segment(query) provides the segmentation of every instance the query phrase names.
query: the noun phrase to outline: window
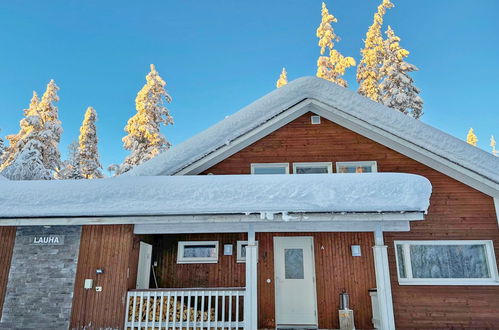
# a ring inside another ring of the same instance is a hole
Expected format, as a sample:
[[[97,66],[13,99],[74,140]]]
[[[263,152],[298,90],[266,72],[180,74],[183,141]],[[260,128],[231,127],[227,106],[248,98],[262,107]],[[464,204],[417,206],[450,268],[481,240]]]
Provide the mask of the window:
[[[360,161],[358,162],[337,162],[336,165],[336,169],[337,173],[366,173],[377,172],[377,165],[376,161]]]
[[[177,263],[218,263],[218,248],[219,246],[218,241],[179,241],[178,244],[177,259]]]
[[[245,263],[246,261],[246,247],[248,244],[248,242],[246,241],[237,241],[237,262],[240,263]],[[258,246],[258,241],[256,241],[256,245]]]
[[[419,285],[499,285],[499,279],[492,241],[458,240],[460,241],[395,241],[395,246],[399,284]]]
[[[293,173],[298,174],[302,174],[323,173],[332,173],[332,163],[330,162],[312,162],[310,163],[293,163]]]
[[[255,163],[251,164],[251,174],[289,174],[289,164],[287,163]]]

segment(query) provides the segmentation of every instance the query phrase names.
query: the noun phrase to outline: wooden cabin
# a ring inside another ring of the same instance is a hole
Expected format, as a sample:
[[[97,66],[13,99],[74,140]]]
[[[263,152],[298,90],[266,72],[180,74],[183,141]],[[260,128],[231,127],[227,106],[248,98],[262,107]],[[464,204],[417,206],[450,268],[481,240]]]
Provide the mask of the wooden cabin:
[[[355,323],[355,329],[499,329],[499,280],[497,255],[499,251],[499,159],[445,133],[330,82],[307,76],[281,87],[183,143],[141,165],[121,177],[97,180],[17,182],[0,179],[0,329],[11,329],[340,329]]]

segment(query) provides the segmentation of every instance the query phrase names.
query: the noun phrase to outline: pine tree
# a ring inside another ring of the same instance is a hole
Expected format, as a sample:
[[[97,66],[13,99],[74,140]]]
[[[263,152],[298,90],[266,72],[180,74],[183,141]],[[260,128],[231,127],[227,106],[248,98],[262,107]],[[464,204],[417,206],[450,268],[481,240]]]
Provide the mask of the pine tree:
[[[496,143],[495,139],[493,135],[491,135],[490,141],[490,145],[492,149],[492,153],[494,156],[498,156],[498,153],[496,149]]]
[[[381,95],[380,102],[387,106],[396,109],[417,119],[420,118],[423,113],[422,109],[423,101],[419,95],[420,91],[414,84],[413,80],[408,73],[418,70],[416,66],[406,62],[404,60],[410,53],[399,45],[400,39],[389,26],[386,32],[387,38],[384,42],[384,57],[383,64],[380,70],[381,75],[385,77],[383,81],[380,85],[380,91]]]
[[[382,64],[384,56],[383,38],[382,37],[381,29],[383,22],[383,17],[386,13],[386,10],[392,8],[394,5],[388,0],[383,0],[380,6],[379,5],[375,14],[373,23],[369,28],[366,34],[365,44],[364,48],[361,52],[362,58],[357,68],[357,81],[359,84],[358,93],[367,97],[375,101],[379,101],[380,96],[379,85],[381,79],[380,72],[380,68]]]
[[[104,177],[101,171],[102,167],[99,160],[98,145],[97,147],[98,140],[96,127],[97,113],[93,107],[88,107],[88,108],[85,114],[84,120],[80,129],[79,144],[79,161],[81,172],[84,178],[89,179],[100,178]]]
[[[475,146],[476,146],[478,141],[477,137],[474,132],[473,128],[470,128],[469,132],[468,130],[467,138],[466,140],[468,144]]]
[[[3,139],[0,136],[0,166],[2,165],[4,156],[6,153],[6,147],[5,147]]]
[[[62,128],[60,120],[58,118],[58,109],[54,103],[60,101],[57,92],[59,88],[52,79],[47,86],[47,88],[37,108],[43,124],[43,131],[40,135],[41,139],[40,140],[43,144],[43,160],[45,168],[52,172],[56,172],[61,165],[61,158],[58,146],[62,132]]]
[[[167,150],[171,145],[160,131],[161,124],[167,125],[173,124],[173,120],[164,104],[165,102],[170,103],[172,99],[165,89],[166,82],[159,75],[154,66],[151,63],[151,71],[146,77],[147,82],[144,86],[138,93],[136,99],[136,108],[137,114],[130,118],[124,130],[129,134],[123,138],[124,148],[132,152],[117,169],[116,174],[121,174]]]
[[[60,156],[58,145],[62,131],[61,124],[58,118],[58,108],[53,104],[59,100],[57,93],[58,88],[52,79],[49,83],[41,101],[39,101],[35,92],[28,108],[24,110],[25,118],[20,121],[20,133],[6,137],[10,142],[7,160],[2,165],[0,169],[3,175],[13,180],[45,180],[52,179],[55,173],[61,165]]]
[[[28,108],[23,110],[25,118],[20,121],[20,129],[18,133],[6,136],[6,137],[9,142],[9,146],[6,150],[4,155],[3,162],[0,166],[0,171],[1,171],[12,164],[26,143],[29,135],[34,130],[39,128],[40,121],[37,110],[39,99],[37,93],[34,91]]]
[[[55,178],[61,180],[84,179],[83,175],[82,175],[80,167],[79,152],[79,145],[78,141],[73,141],[68,147],[68,159],[63,162],[60,170],[55,174]]]
[[[286,68],[283,68],[281,73],[279,79],[277,80],[276,87],[279,88],[287,84],[288,82],[287,77],[287,73],[285,69]]]
[[[323,55],[328,48],[329,52],[329,57],[327,56],[319,56],[317,63],[317,77],[325,79],[344,87],[348,86],[347,82],[342,77],[344,74],[346,69],[356,64],[355,60],[351,57],[345,57],[334,48],[334,42],[338,42],[340,39],[334,32],[331,23],[338,21],[328,10],[325,3],[323,1],[321,14],[322,16],[321,22],[315,33],[319,39],[318,45],[321,47],[320,54]]]

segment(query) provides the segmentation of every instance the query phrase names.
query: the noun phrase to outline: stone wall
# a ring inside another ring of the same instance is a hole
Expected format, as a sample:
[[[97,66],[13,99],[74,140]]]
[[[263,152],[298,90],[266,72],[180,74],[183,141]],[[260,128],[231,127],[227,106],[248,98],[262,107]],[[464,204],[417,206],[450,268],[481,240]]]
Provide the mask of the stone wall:
[[[2,318],[0,322],[0,329],[68,329],[70,320],[74,285],[80,241],[81,226],[54,226],[47,228],[40,226],[18,227],[16,237],[7,287]],[[45,240],[46,245],[35,245],[33,241],[44,244],[44,240],[39,237],[48,235],[58,235],[58,240]]]

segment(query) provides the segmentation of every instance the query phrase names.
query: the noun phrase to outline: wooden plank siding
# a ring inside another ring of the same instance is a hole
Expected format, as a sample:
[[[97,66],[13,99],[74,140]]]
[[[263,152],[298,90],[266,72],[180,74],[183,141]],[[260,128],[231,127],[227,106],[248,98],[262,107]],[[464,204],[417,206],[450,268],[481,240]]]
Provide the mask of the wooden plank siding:
[[[136,269],[137,244],[134,244],[133,225],[99,225],[97,226],[83,226],[81,235],[80,250],[74,290],[74,295],[70,327],[72,329],[122,329],[124,321],[126,298],[127,291],[131,282],[129,278],[129,267],[135,262],[134,269]],[[84,279],[93,279],[93,289],[84,290]],[[104,274],[97,275],[95,271],[99,268],[104,269]],[[102,292],[96,292],[95,286],[102,286]]]
[[[359,329],[371,329],[371,306],[368,290],[375,287],[375,277],[372,247],[373,243],[373,233],[256,233],[259,246],[258,273],[258,315],[260,328],[275,328],[274,289],[274,265],[273,236],[312,236],[314,240],[319,323],[321,329],[332,329],[339,328],[337,312],[339,308],[339,295],[344,289],[350,294],[351,308],[355,309],[356,325]],[[154,237],[153,250],[153,260],[159,261],[156,270],[159,287],[168,288],[228,287],[245,287],[245,263],[236,263],[236,240],[246,240],[247,235],[243,233],[230,234],[150,235]],[[213,264],[176,264],[178,241],[204,241],[219,241],[219,263]],[[361,245],[362,257],[351,257],[350,245]],[[223,244],[233,244],[233,256],[223,256]]]
[[[499,233],[496,215],[492,198],[435,170],[371,140],[323,118],[320,125],[311,125],[310,120],[312,113],[308,113],[254,143],[203,172],[203,174],[250,174],[250,163],[288,162],[292,173],[292,162],[334,162],[347,161],[377,161],[379,172],[398,172],[419,174],[429,179],[433,186],[430,210],[425,220],[411,224],[411,231],[403,233],[385,233],[385,239],[388,246],[396,324],[398,329],[461,328],[499,328],[499,286],[398,286],[395,264],[393,241],[409,239],[421,240],[440,239],[493,240],[496,256],[499,256]],[[265,299],[268,310],[261,310],[261,315],[272,315],[273,299],[269,294]],[[332,317],[323,311],[321,318],[326,317],[326,321],[321,320],[321,324],[331,325],[330,318],[336,319],[336,312]],[[355,318],[363,320],[368,316],[357,313]],[[339,272],[348,267],[348,264],[339,264]],[[264,323],[266,327],[273,323]],[[316,271],[321,271],[321,265]],[[324,302],[319,301],[319,307]]]
[[[15,241],[16,235],[16,227],[0,227],[0,318],[3,310],[3,305],[5,297],[8,279],[11,265],[13,249]]]

